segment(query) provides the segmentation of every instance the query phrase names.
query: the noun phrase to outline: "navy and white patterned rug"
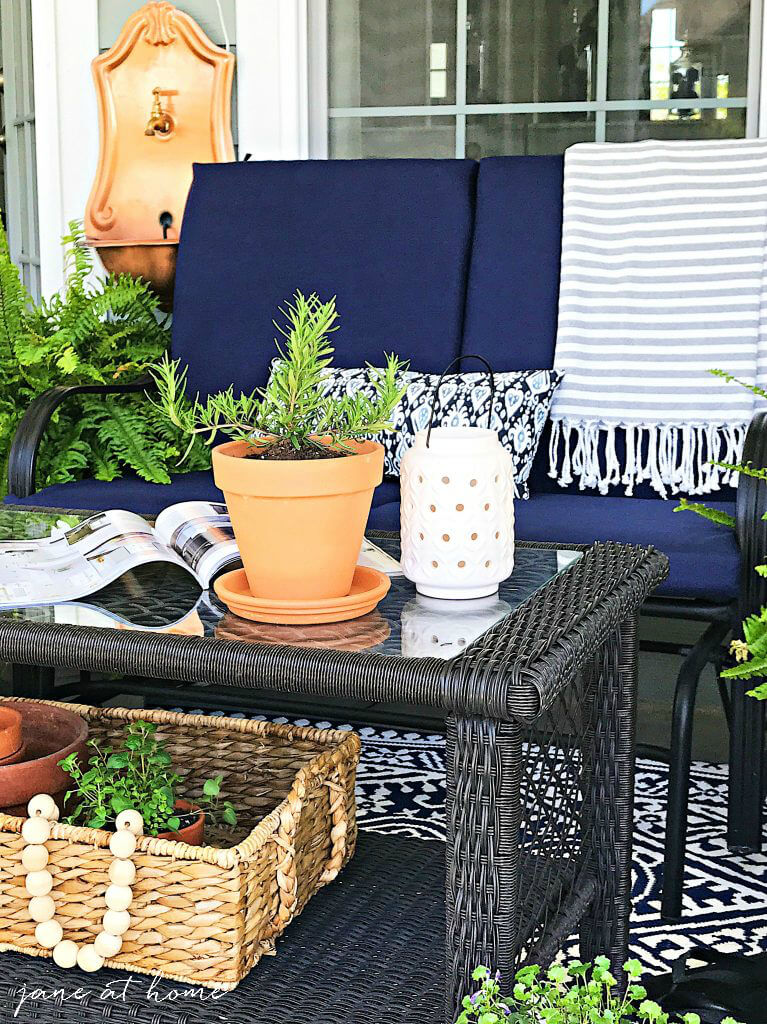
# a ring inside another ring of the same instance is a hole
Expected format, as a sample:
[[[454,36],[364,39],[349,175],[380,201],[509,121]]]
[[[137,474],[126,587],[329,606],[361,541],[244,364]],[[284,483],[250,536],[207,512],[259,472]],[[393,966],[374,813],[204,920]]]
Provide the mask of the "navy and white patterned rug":
[[[735,855],[728,851],[725,840],[726,810],[726,766],[693,764],[683,922],[671,925],[660,920],[660,872],[662,866],[668,767],[655,761],[641,760],[637,764],[635,817],[632,951],[650,973],[664,970],[684,951],[697,944],[716,947],[724,951],[751,953],[767,951],[767,854]],[[360,730],[363,746],[358,782],[358,817],[362,828],[429,839],[445,838],[445,737],[364,728]]]
[[[727,766],[695,762],[692,767],[683,920],[673,925],[660,919],[660,904],[668,767],[660,762],[639,759],[636,773],[631,948],[648,973],[663,972],[685,951],[696,945],[715,947],[725,952],[754,953],[767,951],[767,854],[735,855],[728,850],[725,839],[726,822]],[[445,839],[445,736],[364,728],[357,730],[362,740],[362,755],[357,778],[358,820],[362,829],[426,839]],[[293,720],[293,724],[328,728],[336,723]],[[577,943],[568,952],[577,957]],[[286,718],[272,718],[276,722],[287,722]]]

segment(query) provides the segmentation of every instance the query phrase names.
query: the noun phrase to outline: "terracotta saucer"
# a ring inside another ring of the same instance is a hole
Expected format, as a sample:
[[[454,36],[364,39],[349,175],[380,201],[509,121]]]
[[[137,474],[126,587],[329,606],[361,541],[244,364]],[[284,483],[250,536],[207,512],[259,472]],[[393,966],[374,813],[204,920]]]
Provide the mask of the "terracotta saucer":
[[[277,600],[251,595],[244,569],[238,569],[224,574],[215,581],[214,586],[217,595],[230,610],[241,617],[254,621],[283,624],[309,624],[344,621],[362,616],[373,609],[390,589],[391,581],[387,575],[369,567],[356,566],[350,593],[342,597],[317,600]]]
[[[16,764],[24,759],[26,754],[26,744],[22,742],[21,746],[16,751],[9,755],[0,759],[0,767],[13,764]]]

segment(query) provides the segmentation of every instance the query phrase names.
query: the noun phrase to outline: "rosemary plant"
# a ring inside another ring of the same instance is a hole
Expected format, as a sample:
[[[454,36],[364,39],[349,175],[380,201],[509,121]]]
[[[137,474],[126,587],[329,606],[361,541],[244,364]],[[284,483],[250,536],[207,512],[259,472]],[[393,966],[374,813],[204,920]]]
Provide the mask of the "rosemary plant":
[[[391,426],[389,419],[404,390],[398,379],[404,365],[393,354],[387,356],[384,370],[369,369],[374,398],[362,393],[335,398],[323,394],[323,380],[334,355],[330,337],[338,328],[335,298],[323,303],[315,293],[307,297],[297,290],[293,301],[280,310],[286,320],[285,325],[273,324],[286,340],[275,342],[279,354],[266,387],[247,394],[235,394],[233,386],[202,401],[198,395],[190,402],[186,396],[187,374],[178,361],[166,357],[152,369],[159,396],[156,403],[165,413],[173,425],[193,439],[201,437],[211,445],[220,432],[233,439],[257,443],[261,452],[278,445],[295,459],[295,453],[309,457],[328,446],[341,455],[352,451],[347,442],[374,435]]]

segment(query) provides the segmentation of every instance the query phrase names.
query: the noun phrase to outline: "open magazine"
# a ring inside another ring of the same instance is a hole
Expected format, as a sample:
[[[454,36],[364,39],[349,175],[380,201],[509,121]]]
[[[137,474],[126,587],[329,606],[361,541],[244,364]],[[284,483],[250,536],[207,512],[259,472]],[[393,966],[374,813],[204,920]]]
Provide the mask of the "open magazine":
[[[168,561],[189,571],[204,591],[223,572],[242,565],[226,505],[212,502],[191,501],[170,506],[158,515],[153,525],[137,514],[121,510],[98,512],[74,526],[61,522],[52,532],[50,538],[0,542],[0,608],[76,601],[100,590],[130,570],[147,563]],[[359,561],[391,575],[401,574],[399,563],[367,539],[363,543]]]

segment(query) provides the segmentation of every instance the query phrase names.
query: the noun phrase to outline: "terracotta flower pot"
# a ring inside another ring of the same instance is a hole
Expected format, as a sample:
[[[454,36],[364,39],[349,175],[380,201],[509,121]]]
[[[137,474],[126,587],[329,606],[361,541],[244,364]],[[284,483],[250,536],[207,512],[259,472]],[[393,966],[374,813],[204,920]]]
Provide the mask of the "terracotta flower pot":
[[[22,746],[22,714],[14,708],[5,704],[0,706],[0,760],[5,760],[17,754]]]
[[[334,459],[283,461],[244,457],[253,447],[244,441],[223,443],[212,451],[215,484],[224,492],[251,593],[256,597],[291,600],[337,598],[349,594],[374,490],[383,478],[384,449],[372,441],[348,442],[357,454]]]
[[[81,761],[87,760],[88,724],[79,715],[64,709],[40,703],[0,704],[3,709],[11,707],[22,715],[22,741],[25,748],[23,758],[16,763],[0,766],[0,808],[4,813],[26,816],[26,806],[31,797],[40,793],[46,793],[54,797],[61,810],[64,795],[71,786],[71,778],[58,767],[58,762],[76,751]]]
[[[181,828],[176,832],[167,832],[159,833],[157,838],[182,842],[195,846],[201,846],[203,842],[205,821],[205,814],[200,808],[188,801],[178,799],[175,804],[175,810],[179,815],[193,813],[197,814],[195,820],[190,824]]]

